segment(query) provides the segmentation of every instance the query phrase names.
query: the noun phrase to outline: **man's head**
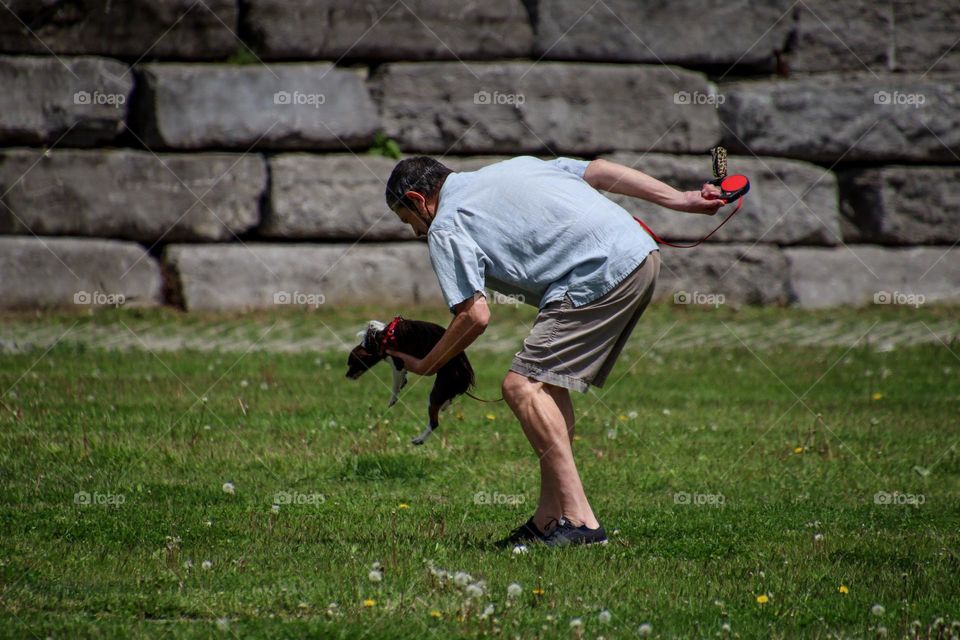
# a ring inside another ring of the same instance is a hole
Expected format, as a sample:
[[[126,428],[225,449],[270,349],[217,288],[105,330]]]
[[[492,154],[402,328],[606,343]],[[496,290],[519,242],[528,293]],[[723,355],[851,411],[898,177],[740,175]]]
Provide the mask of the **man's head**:
[[[388,181],[385,196],[388,207],[404,222],[410,225],[418,237],[426,235],[428,228],[436,213],[440,189],[452,170],[436,160],[425,155],[401,160],[394,168]]]

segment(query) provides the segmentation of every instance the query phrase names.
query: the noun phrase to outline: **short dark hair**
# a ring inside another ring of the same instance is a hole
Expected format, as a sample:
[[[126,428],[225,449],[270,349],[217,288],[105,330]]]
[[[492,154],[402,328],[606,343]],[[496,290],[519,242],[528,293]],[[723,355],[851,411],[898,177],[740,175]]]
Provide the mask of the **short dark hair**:
[[[426,197],[432,197],[438,193],[448,175],[454,172],[439,161],[427,156],[417,156],[400,161],[394,168],[387,183],[385,195],[387,204],[391,210],[396,211],[398,207],[414,210],[414,205],[405,195],[409,190],[422,194]]]

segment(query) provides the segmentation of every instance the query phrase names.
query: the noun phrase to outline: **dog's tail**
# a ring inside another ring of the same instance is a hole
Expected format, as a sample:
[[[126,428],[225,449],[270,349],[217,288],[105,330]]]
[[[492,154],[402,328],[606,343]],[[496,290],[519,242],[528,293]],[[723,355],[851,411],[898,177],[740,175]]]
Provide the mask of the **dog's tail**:
[[[496,400],[491,400],[479,398],[468,391],[464,393],[471,398],[480,402],[488,403],[492,403],[499,402],[504,400],[503,396]]]

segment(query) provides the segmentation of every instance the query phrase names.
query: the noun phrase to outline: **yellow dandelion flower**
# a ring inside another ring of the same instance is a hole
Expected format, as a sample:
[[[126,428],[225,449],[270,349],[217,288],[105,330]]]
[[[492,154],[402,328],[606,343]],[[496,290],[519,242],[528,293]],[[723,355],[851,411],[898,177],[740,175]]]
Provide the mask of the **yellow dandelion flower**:
[[[376,605],[376,600],[372,599],[367,599],[363,601],[363,606],[367,608],[368,608],[372,607]]]
[[[545,592],[541,587],[537,587],[532,590],[533,595],[538,596],[543,596]]]
[[[874,392],[871,397],[872,397],[872,400],[877,401],[882,399],[884,395],[880,392]]]
[[[409,509],[409,504],[405,503],[400,503],[398,506],[399,509]]]
[[[434,609],[430,611],[430,616],[438,619],[442,617],[442,615],[440,611]]]
[[[793,450],[795,454],[802,454],[804,450],[804,448],[805,447],[799,446]]]
[[[769,600],[768,596],[765,594],[761,594],[757,596],[756,597],[756,602],[760,604],[766,604]]]
[[[618,416],[618,419],[621,421],[625,421],[627,420],[627,416],[622,414]]]
[[[838,592],[842,594],[846,594],[849,593],[849,589],[846,585],[842,584],[838,586]]]
[[[582,438],[578,435],[574,435],[573,440],[576,441],[580,441],[581,439]]]
[[[487,420],[494,421],[496,418],[495,414],[489,413],[485,416]]]

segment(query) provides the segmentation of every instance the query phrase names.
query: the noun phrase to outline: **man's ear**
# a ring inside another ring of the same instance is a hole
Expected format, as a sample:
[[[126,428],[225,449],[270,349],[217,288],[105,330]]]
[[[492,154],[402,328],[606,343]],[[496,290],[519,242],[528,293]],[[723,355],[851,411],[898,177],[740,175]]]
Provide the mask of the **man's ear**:
[[[407,191],[404,195],[416,208],[416,212],[422,214],[422,215],[426,213],[426,198],[421,194],[414,191]]]

